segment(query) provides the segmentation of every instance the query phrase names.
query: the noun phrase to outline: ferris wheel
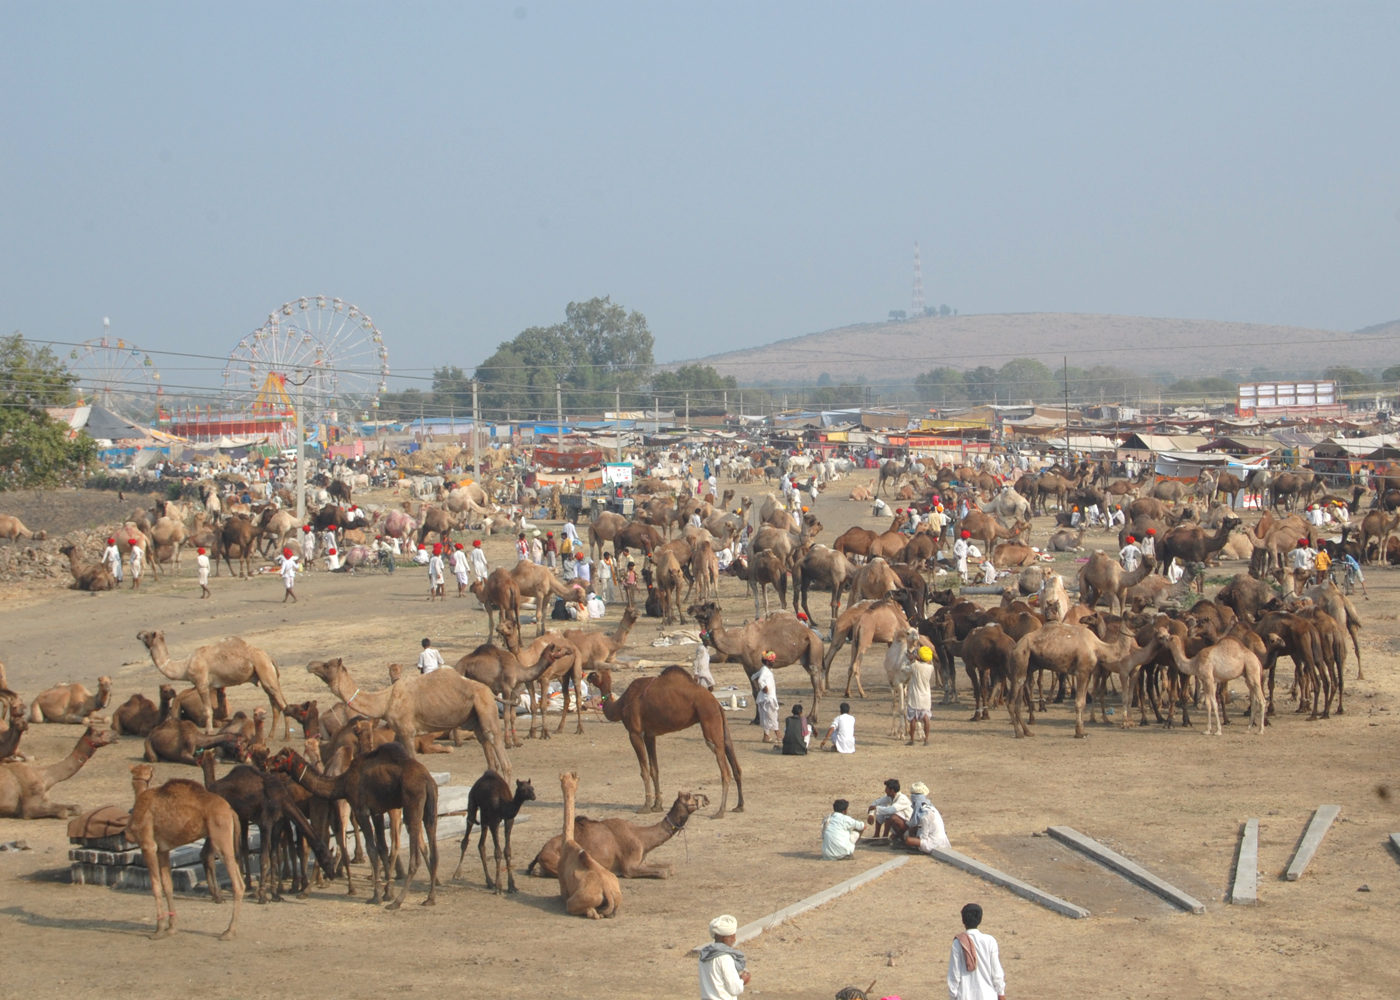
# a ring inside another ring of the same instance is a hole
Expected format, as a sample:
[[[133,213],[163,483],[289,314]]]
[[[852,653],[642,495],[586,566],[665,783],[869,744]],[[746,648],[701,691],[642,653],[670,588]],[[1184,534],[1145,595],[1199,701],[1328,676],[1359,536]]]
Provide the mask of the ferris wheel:
[[[271,313],[264,324],[236,345],[223,372],[225,389],[234,407],[264,413],[289,413],[294,405],[297,383],[302,383],[303,407],[312,420],[347,421],[366,418],[379,404],[378,395],[387,390],[388,354],[380,331],[362,310],[339,299],[315,295],[287,303]]]
[[[149,354],[124,339],[110,337],[110,319],[103,317],[104,333],[102,337],[86,341],[71,350],[67,367],[77,378],[79,388],[88,403],[98,405],[127,418],[148,420],[155,416],[163,393],[160,381],[161,376]]]

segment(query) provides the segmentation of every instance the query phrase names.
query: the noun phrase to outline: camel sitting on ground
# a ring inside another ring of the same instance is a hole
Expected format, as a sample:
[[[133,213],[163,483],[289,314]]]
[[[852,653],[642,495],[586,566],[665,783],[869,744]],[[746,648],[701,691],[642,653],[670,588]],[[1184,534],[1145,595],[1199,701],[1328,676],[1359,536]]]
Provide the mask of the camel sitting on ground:
[[[427,674],[407,673],[388,688],[365,693],[353,681],[340,658],[327,661],[311,661],[306,670],[321,679],[352,711],[374,719],[384,719],[395,732],[398,741],[411,755],[414,751],[414,738],[417,733],[469,728],[474,733],[486,759],[487,767],[508,778],[511,774],[511,765],[505,748],[493,693],[486,685],[462,676],[451,670],[438,670]]]
[[[1222,735],[1221,714],[1216,695],[1218,686],[1243,676],[1250,695],[1250,724],[1247,731],[1262,734],[1264,727],[1262,680],[1262,665],[1258,657],[1240,641],[1228,635],[1214,645],[1203,648],[1195,657],[1187,659],[1181,639],[1165,629],[1157,629],[1157,639],[1169,648],[1179,672],[1200,681],[1207,708],[1206,735]]]
[[[708,637],[708,643],[730,660],[741,662],[752,688],[754,677],[761,667],[764,654],[771,651],[776,655],[773,670],[792,664],[800,664],[807,670],[813,691],[812,705],[807,717],[813,725],[817,724],[819,697],[825,690],[824,645],[820,636],[790,612],[775,612],[735,630],[724,628],[721,605],[712,603],[690,607],[688,611],[702,627],[702,638]]]
[[[175,681],[188,680],[197,689],[205,711],[204,728],[207,735],[213,732],[213,708],[211,688],[224,688],[254,682],[265,691],[273,708],[271,732],[275,734],[279,718],[283,721],[284,739],[289,735],[289,723],[282,714],[287,703],[281,691],[278,668],[266,652],[237,637],[227,638],[216,644],[200,646],[183,662],[172,661],[168,652],[163,632],[159,630],[138,632],[137,637],[146,647],[156,668],[165,676]]]
[[[557,877],[567,912],[573,915],[584,915],[592,919],[616,916],[621,901],[621,890],[617,877],[596,861],[575,841],[575,814],[578,777],[576,772],[563,772],[560,777],[564,801],[562,838]]]
[[[548,600],[552,597],[559,597],[572,602],[582,602],[586,596],[585,588],[577,583],[565,585],[546,567],[537,565],[527,560],[520,560],[508,573],[518,588],[521,598],[532,598],[535,603],[535,617],[537,625],[537,636],[545,634],[545,622],[548,617]],[[516,620],[518,626],[518,614]]]
[[[29,819],[52,818],[62,819],[82,812],[79,805],[52,803],[47,795],[53,786],[70,778],[77,773],[99,748],[116,742],[117,738],[111,731],[88,727],[68,756],[61,761],[43,766],[27,762],[0,764],[0,817]]]
[[[168,708],[165,704],[158,706],[142,694],[136,693],[114,711],[112,719],[112,730],[119,735],[148,736],[164,717]],[[163,687],[172,690],[169,685]]]
[[[655,678],[638,678],[617,698],[613,699],[611,672],[603,669],[589,675],[603,693],[602,711],[609,722],[623,722],[637,758],[644,786],[644,804],[641,811],[662,811],[656,737],[699,725],[706,744],[715,755],[722,781],[721,805],[714,818],[724,817],[732,771],[738,794],[735,812],[743,811],[742,769],[736,757],[726,718],[717,700],[683,668],[672,665]]]
[[[112,678],[108,676],[98,678],[99,689],[96,694],[91,693],[80,683],[59,684],[41,693],[34,698],[30,711],[30,721],[34,723],[89,724],[93,723],[100,724],[106,720],[90,720],[89,718],[106,707],[111,700]]]
[[[29,726],[26,716],[26,710],[23,701],[15,694],[3,699],[4,711],[8,711],[8,723],[0,732],[0,763],[28,762],[27,756],[18,754],[18,744]]]
[[[196,724],[179,718],[172,685],[161,685],[161,702],[164,713],[162,720],[147,736],[144,745],[144,759],[152,763],[162,760],[194,766],[199,765],[194,753],[205,748],[232,748],[235,756],[248,744],[238,733],[203,735]]]
[[[101,563],[87,563],[83,562],[75,545],[69,544],[60,548],[60,554],[67,556],[70,563],[70,569],[74,579],[73,589],[91,592],[99,592],[110,591],[116,588],[116,581],[106,566]]]
[[[124,836],[126,840],[139,845],[150,879],[156,906],[156,940],[176,933],[174,898],[170,853],[176,848],[203,838],[213,846],[230,877],[234,902],[230,923],[220,940],[230,940],[234,938],[244,893],[244,881],[234,849],[234,830],[238,818],[227,801],[193,781],[175,778],[152,790],[149,786],[154,770],[147,764],[130,765],[135,800]]]
[[[499,567],[490,573],[485,581],[476,580],[471,583],[469,589],[486,610],[488,615],[488,634],[496,629],[494,612],[499,612],[501,621],[511,621],[518,631],[520,620],[521,591],[516,582],[506,570]],[[536,607],[536,617],[541,619],[541,607]]]
[[[535,800],[536,796],[531,780],[517,780],[513,796],[507,782],[493,771],[487,770],[473,785],[469,793],[467,808],[467,826],[462,840],[458,866],[452,877],[453,881],[460,877],[473,826],[479,822],[479,853],[487,887],[499,895],[503,892],[501,872],[504,860],[508,886],[504,892],[517,893],[511,861],[511,836],[514,822],[524,802]],[[486,863],[486,837],[488,829],[492,836],[496,866],[496,876],[493,882]],[[505,827],[505,846],[502,852],[500,831],[503,822]]]
[[[670,864],[644,862],[648,854],[671,839],[684,828],[690,816],[699,809],[708,807],[708,798],[702,794],[679,792],[668,813],[657,824],[641,826],[620,818],[595,821],[578,815],[575,820],[575,841],[598,863],[621,878],[669,878],[674,870]],[[538,865],[543,877],[556,877],[563,843],[561,835],[553,838],[543,846],[527,868],[527,874],[532,874]]]

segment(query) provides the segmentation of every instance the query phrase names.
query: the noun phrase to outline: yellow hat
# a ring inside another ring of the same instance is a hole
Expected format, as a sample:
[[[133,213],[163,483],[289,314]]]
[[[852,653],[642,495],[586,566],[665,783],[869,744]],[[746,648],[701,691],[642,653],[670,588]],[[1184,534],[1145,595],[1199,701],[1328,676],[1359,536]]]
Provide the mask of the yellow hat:
[[[923,662],[931,662],[933,657],[933,652],[930,647],[921,645],[918,651],[918,658]]]

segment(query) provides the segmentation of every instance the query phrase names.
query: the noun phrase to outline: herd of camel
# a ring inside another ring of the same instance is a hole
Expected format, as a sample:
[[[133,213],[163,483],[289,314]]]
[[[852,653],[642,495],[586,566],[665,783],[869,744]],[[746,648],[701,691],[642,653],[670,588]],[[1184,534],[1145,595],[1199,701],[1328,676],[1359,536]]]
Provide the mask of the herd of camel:
[[[1368,560],[1388,557],[1400,516],[1400,466],[1386,471],[1373,509],[1361,515],[1365,489],[1337,499],[1359,518],[1337,543],[1296,513],[1270,510],[1246,530],[1231,498],[1249,485],[1205,476],[1195,484],[1105,480],[1097,466],[1049,469],[1008,486],[976,468],[880,469],[908,505],[926,508],[933,498],[967,497],[973,510],[960,523],[999,565],[1023,570],[994,606],[984,607],[932,583],[947,536],[852,528],[828,546],[816,543],[823,526],[810,512],[800,523],[774,495],[743,499],[659,495],[640,499],[634,519],[596,511],[586,525],[590,550],[642,555],[648,574],[648,612],[668,620],[693,617],[717,660],[739,663],[751,678],[771,651],[779,668],[799,664],[809,676],[813,722],[836,655],[852,647],[845,691],[865,694],[859,671],[864,653],[880,644],[893,697],[891,733],[898,731],[911,657],[920,645],[932,647],[945,702],[959,701],[955,667],[959,658],[970,683],[974,722],[1004,704],[1016,736],[1026,736],[1048,700],[1075,699],[1075,736],[1085,736],[1085,708],[1105,724],[1111,683],[1118,686],[1118,725],[1148,724],[1147,709],[1166,727],[1204,707],[1207,734],[1222,733],[1229,681],[1241,679],[1249,691],[1250,730],[1262,732],[1273,710],[1277,658],[1291,657],[1298,710],[1318,719],[1342,712],[1348,639],[1360,674],[1359,619],[1349,599],[1328,581],[1294,592],[1281,560],[1298,537]],[[351,894],[350,840],[371,865],[371,899],[401,906],[425,857],[429,873],[428,905],[437,899],[436,787],[419,757],[470,734],[481,748],[488,769],[472,788],[458,877],[474,825],[487,887],[514,891],[510,829],[534,786],[513,779],[510,749],[521,747],[514,711],[522,691],[531,707],[529,737],[550,738],[544,719],[550,682],[564,687],[563,729],[571,699],[581,734],[584,679],[601,692],[603,718],[623,723],[642,773],[645,811],[663,812],[656,738],[698,725],[721,773],[721,817],[733,782],[744,809],[742,774],[724,712],[715,697],[680,666],[636,680],[614,696],[611,673],[638,615],[630,609],[612,632],[547,629],[542,612],[551,597],[579,598],[581,586],[560,581],[550,570],[523,562],[473,585],[489,614],[492,639],[447,668],[428,674],[392,669],[388,687],[366,691],[338,658],[307,664],[337,701],[333,709],[286,703],[275,662],[262,650],[234,637],[173,658],[159,629],[137,635],[164,679],[159,704],[137,693],[112,711],[110,730],[95,723],[112,701],[112,683],[58,685],[25,704],[0,673],[0,699],[8,709],[0,752],[0,815],[63,818],[79,810],[49,797],[99,749],[124,737],[141,738],[146,763],[132,766],[134,802],[128,829],[153,872],[159,936],[175,931],[168,852],[202,837],[211,893],[219,897],[213,859],[249,876],[249,827],[262,834],[259,898],[281,892],[287,872],[297,893],[344,873]],[[528,869],[557,877],[568,912],[597,918],[618,912],[621,877],[665,877],[669,869],[645,859],[709,801],[683,792],[654,826],[575,816],[576,773],[560,775],[566,805],[563,832],[542,847]],[[1081,549],[1085,538],[1070,511],[1117,504],[1128,515],[1119,537],[1155,531],[1157,551],[1131,573],[1102,551],[1093,553],[1078,572],[1078,601],[1045,562],[1014,559],[1034,516],[1055,517],[1052,548]],[[1173,561],[1212,563],[1223,555],[1252,561],[1213,599],[1176,610],[1161,571]],[[90,723],[68,758],[46,767],[22,758],[19,740],[35,722]],[[756,606],[753,621],[726,629],[720,604],[717,552],[743,548],[726,572],[745,581]],[[229,715],[223,692],[249,682],[264,689],[270,709]],[[1286,509],[1319,489],[1282,473],[1264,485]],[[175,779],[153,787],[151,765],[162,760],[202,768],[203,782]],[[823,634],[806,601],[812,588],[830,593],[830,620]],[[389,892],[399,863],[399,822],[409,829],[408,865],[396,898]],[[303,748],[268,749],[280,726],[285,742],[293,719],[303,727]],[[521,607],[534,600],[538,633],[528,645],[521,634]],[[229,936],[235,932],[245,882],[235,876]],[[784,609],[764,614],[771,586]],[[494,841],[495,875],[487,865],[486,831]],[[237,762],[222,779],[213,766],[221,758]],[[785,610],[790,578],[794,611]]]

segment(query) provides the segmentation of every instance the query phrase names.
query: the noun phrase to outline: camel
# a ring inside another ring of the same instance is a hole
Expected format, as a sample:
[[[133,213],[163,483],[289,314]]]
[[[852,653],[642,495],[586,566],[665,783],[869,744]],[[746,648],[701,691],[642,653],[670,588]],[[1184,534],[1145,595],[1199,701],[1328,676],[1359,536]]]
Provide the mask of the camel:
[[[80,683],[59,684],[41,693],[34,698],[30,711],[30,722],[37,723],[87,724],[90,717],[105,708],[111,700],[112,678],[108,676],[98,678],[99,690],[94,695]],[[99,722],[106,720],[92,720]]]
[[[374,719],[384,719],[395,732],[398,741],[410,755],[414,752],[413,738],[419,732],[431,732],[464,728],[474,733],[486,759],[487,767],[509,778],[511,767],[502,736],[493,694],[487,686],[448,670],[438,670],[427,674],[407,673],[388,688],[365,693],[353,681],[340,658],[327,661],[310,661],[306,670],[322,680],[352,711]]]
[[[697,598],[701,601],[715,600],[718,596],[719,568],[714,541],[708,538],[695,541],[692,548],[692,553],[687,567],[691,582],[687,589],[684,600],[688,602],[693,588],[698,590]]]
[[[227,518],[217,530],[217,547],[215,551],[214,566],[216,576],[218,575],[220,556],[228,567],[231,577],[234,572],[232,558],[239,559],[239,577],[247,577],[252,575],[251,561],[256,541],[260,534],[259,530],[246,515],[236,514]]]
[[[281,715],[287,703],[280,688],[278,668],[267,653],[237,637],[227,638],[216,644],[200,646],[182,663],[173,662],[169,656],[163,632],[159,630],[138,632],[137,637],[146,647],[156,668],[165,676],[173,680],[188,680],[196,687],[205,710],[204,728],[207,735],[213,733],[213,711],[210,688],[225,688],[246,683],[255,683],[265,691],[273,708],[271,731],[276,732],[278,720],[282,719],[285,739],[289,733],[289,722]]]
[[[646,856],[681,831],[693,813],[709,804],[706,795],[680,791],[668,813],[655,825],[640,826],[620,818],[596,821],[580,816],[575,818],[575,838],[580,847],[602,866],[621,878],[669,878],[673,870],[670,864],[646,863]],[[543,846],[527,868],[527,874],[532,874],[538,865],[542,877],[556,877],[563,843],[562,835],[553,838]]]
[[[876,532],[857,526],[853,526],[836,538],[832,546],[833,550],[853,560],[858,559],[863,560],[868,554],[872,543],[878,536]]]
[[[1061,576],[1048,567],[1042,567],[1042,583],[1038,589],[1038,601],[1040,612],[1047,621],[1062,622],[1070,607],[1070,602]]]
[[[1123,592],[1123,600],[1132,613],[1140,613],[1147,607],[1161,607],[1168,599],[1182,597],[1188,591],[1188,582],[1184,579],[1174,584],[1169,582],[1166,577],[1150,575],[1138,583],[1126,587]]]
[[[503,649],[488,642],[459,659],[452,667],[460,675],[485,685],[502,698],[505,716],[505,741],[507,746],[519,747],[523,746],[516,733],[516,708],[520,692],[528,686],[555,661],[574,652],[571,647],[549,643],[529,669],[524,666],[510,648]],[[512,624],[503,621],[501,628],[517,635],[519,630]],[[531,731],[533,736],[534,721],[532,712]]]
[[[60,548],[60,554],[67,556],[70,563],[70,570],[74,578],[74,583],[72,589],[91,592],[101,592],[110,591],[116,588],[116,581],[106,566],[100,563],[87,564],[82,561],[75,545],[69,544]]]
[[[548,686],[554,680],[559,680],[565,692],[572,681],[575,692],[579,689],[578,682],[584,675],[578,663],[579,657],[573,645],[560,633],[551,631],[538,638],[528,647],[521,649],[518,630],[509,623],[503,623],[496,631],[519,665],[519,676],[523,678],[532,703],[531,722],[528,738],[534,739],[537,722],[540,729],[541,738],[549,739],[546,716]],[[582,733],[582,704],[577,704],[578,733]],[[560,727],[561,732],[567,716],[567,693],[566,704],[561,714]]]
[[[811,613],[808,604],[808,590],[813,587],[830,591],[831,595],[830,615],[833,625],[839,612],[841,594],[856,571],[855,567],[843,553],[823,545],[814,545],[804,557],[794,562],[792,567],[794,598],[794,607],[798,607],[798,600],[803,611],[811,621]]]
[[[868,600],[880,600],[886,597],[893,591],[901,589],[902,585],[901,579],[890,567],[889,563],[881,557],[873,556],[870,560],[858,568],[851,580],[847,605],[847,611],[858,602]],[[834,655],[828,650],[828,660]]]
[[[453,531],[463,530],[467,524],[466,511],[456,515],[437,507],[425,506],[421,512],[416,540],[421,546],[429,534],[436,534],[441,542],[445,544],[450,541],[450,536]]]
[[[453,881],[460,877],[473,826],[479,820],[480,828],[478,839],[479,853],[487,887],[499,895],[503,893],[501,873],[503,859],[509,885],[504,891],[512,894],[517,892],[511,860],[511,836],[514,822],[524,802],[537,799],[530,780],[517,780],[513,797],[507,782],[493,771],[487,770],[473,785],[469,793],[467,808],[467,826],[462,840],[458,866],[452,877]],[[486,835],[489,830],[492,836],[496,866],[496,876],[493,882],[486,864]],[[502,852],[500,829],[503,822],[505,827],[505,846]]]
[[[1029,496],[1032,501],[1034,507],[1042,513],[1046,512],[1046,497],[1055,496],[1057,507],[1064,509],[1068,493],[1075,488],[1075,484],[1062,476],[1048,472],[1041,475],[1032,481],[1033,494]],[[1019,482],[1017,488],[1019,492]]]
[[[497,568],[490,573],[485,581],[476,580],[472,582],[469,589],[486,610],[488,615],[488,634],[496,629],[493,612],[499,611],[502,622],[511,621],[518,631],[520,620],[521,591],[516,582],[504,568]],[[537,620],[542,618],[542,606],[537,604],[536,611]]]
[[[35,540],[44,540],[48,537],[45,531],[34,532],[27,529],[19,519],[11,515],[0,514],[0,538],[8,539],[13,546],[20,537]]]
[[[754,600],[756,618],[769,612],[768,591],[770,587],[775,590],[780,600],[780,608],[786,611],[788,575],[786,567],[773,552],[762,551],[755,554],[752,564],[745,555],[736,556],[727,571],[731,575],[745,582]],[[760,611],[760,592],[762,596],[762,607]]]
[[[1094,672],[1104,663],[1117,664],[1131,655],[1136,647],[1130,635],[1119,636],[1113,643],[1106,643],[1085,626],[1047,623],[1041,628],[1026,635],[1017,642],[1012,654],[1010,693],[1007,702],[1014,733],[1018,738],[1032,735],[1021,715],[1022,702],[1029,704],[1026,691],[1031,670],[1049,670],[1073,680],[1076,711],[1075,739],[1085,738],[1083,712]],[[1125,721],[1130,690],[1123,690]],[[1034,712],[1031,708],[1028,719],[1034,722]]]
[[[1363,555],[1362,559],[1364,563],[1370,564],[1370,541],[1375,538],[1377,544],[1377,558],[1385,555],[1385,541],[1400,525],[1400,511],[1387,521],[1383,513],[1373,510],[1364,517],[1359,528],[1360,544]]]
[[[714,695],[698,684],[683,667],[672,665],[655,678],[637,678],[617,699],[613,699],[611,672],[605,669],[590,675],[603,694],[602,710],[607,721],[623,723],[637,758],[644,786],[644,803],[640,811],[662,811],[658,760],[656,750],[657,737],[699,725],[707,746],[715,755],[722,781],[721,803],[715,819],[725,816],[731,772],[739,794],[735,812],[743,812],[742,770],[735,753],[725,715]]]
[[[535,615],[537,626],[537,636],[544,635],[548,601],[551,597],[561,597],[568,601],[583,601],[586,596],[585,589],[577,583],[565,585],[546,567],[537,565],[527,560],[520,560],[508,573],[518,587],[521,598],[532,598],[535,603]]]
[[[840,649],[849,640],[853,640],[852,658],[845,694],[848,698],[853,679],[862,698],[866,697],[858,675],[865,650],[874,643],[890,643],[902,640],[909,627],[908,619],[898,604],[893,601],[881,599],[863,601],[848,608],[834,623],[831,642],[826,648],[823,665],[824,675],[829,673],[830,666]]]
[[[1222,735],[1221,714],[1216,695],[1218,686],[1243,676],[1250,693],[1250,724],[1247,730],[1262,734],[1264,728],[1262,683],[1261,678],[1262,666],[1257,656],[1239,640],[1227,635],[1214,645],[1203,648],[1195,657],[1187,659],[1181,638],[1164,629],[1157,629],[1157,639],[1168,648],[1179,672],[1200,682],[1207,708],[1206,735]]]
[[[638,619],[637,610],[630,608],[625,610],[614,632],[610,635],[601,632],[582,629],[567,629],[561,634],[575,652],[579,662],[579,668],[584,671],[596,670],[606,665],[616,665],[615,655],[626,646],[628,636]]]
[[[786,565],[790,566],[795,558],[800,558],[805,553],[822,529],[821,523],[814,518],[804,523],[800,532],[783,531],[770,526],[761,528],[754,534],[750,544],[750,556],[762,551],[771,551]]]
[[[1351,601],[1330,581],[1307,589],[1302,595],[1324,611],[1347,630],[1351,638],[1358,666],[1357,680],[1364,680],[1359,647],[1358,633],[1362,626],[1360,619]]]
[[[1016,642],[997,622],[973,628],[961,642],[946,632],[943,644],[949,653],[963,659],[964,667],[973,688],[974,707],[971,722],[988,720],[993,688],[999,685],[1005,687],[1011,675],[1010,664]],[[952,619],[944,623],[951,632]]]
[[[873,495],[878,496],[884,488],[887,481],[892,480],[896,488],[899,484],[899,478],[904,475],[910,474],[912,469],[912,461],[907,455],[905,462],[901,465],[893,459],[887,460],[881,464],[878,473],[878,482]]]
[[[672,552],[653,552],[648,558],[652,563],[654,569],[655,589],[660,598],[663,614],[663,624],[671,624],[679,615],[679,608],[681,604],[681,585],[684,579],[680,563]]]
[[[733,661],[741,662],[752,687],[754,676],[761,667],[764,653],[770,651],[776,655],[775,670],[792,663],[800,663],[808,673],[813,689],[812,707],[807,717],[814,726],[818,722],[818,697],[825,689],[824,646],[820,636],[789,612],[776,612],[736,630],[726,630],[721,619],[722,609],[718,604],[710,603],[688,609],[702,627],[710,645]]]
[[[1150,556],[1144,556],[1136,569],[1132,571],[1124,570],[1120,562],[1101,551],[1095,551],[1078,573],[1080,601],[1091,608],[1095,608],[1106,600],[1111,613],[1116,606],[1118,614],[1123,614],[1125,606],[1125,591],[1147,577],[1155,567],[1155,560]]]
[[[606,544],[614,541],[618,532],[625,528],[628,522],[623,515],[593,507],[589,520],[589,546],[590,558],[601,559]]]
[[[995,517],[976,511],[970,511],[966,517],[960,522],[961,530],[970,532],[972,540],[981,542],[985,551],[990,551],[998,539],[1007,539],[1014,542],[1028,536],[1030,525],[1029,521],[1017,521],[1009,528],[1004,527]]]
[[[575,804],[578,780],[577,772],[562,772],[560,778],[564,801],[564,818],[557,876],[567,912],[573,915],[583,915],[593,919],[616,916],[620,906],[621,890],[616,876],[596,861],[575,840]]]
[[[615,558],[624,549],[635,549],[647,555],[666,542],[666,538],[660,530],[653,525],[639,521],[633,521],[618,531],[613,540]]]
[[[6,708],[8,712],[8,723],[4,729],[0,729],[0,763],[27,762],[26,755],[18,755],[18,744],[28,728],[24,703],[18,696],[11,696],[6,699]]]
[[[187,779],[171,779],[155,789],[149,787],[154,770],[147,764],[130,765],[135,798],[130,820],[124,834],[126,840],[140,846],[146,868],[151,875],[151,886],[156,905],[156,940],[176,933],[174,900],[170,856],[171,850],[202,838],[213,846],[230,877],[234,903],[230,922],[220,940],[234,939],[244,893],[244,884],[234,849],[234,828],[237,818],[232,808],[224,799]]]
[[[144,759],[152,763],[163,760],[197,766],[195,753],[202,749],[232,747],[239,752],[247,745],[240,734],[225,734],[201,735],[197,724],[179,719],[173,685],[161,685],[161,703],[164,714],[160,722],[147,736],[144,743]]]
[[[50,801],[48,794],[52,787],[76,774],[98,749],[116,742],[117,737],[109,731],[89,726],[66,758],[55,763],[42,766],[27,762],[0,764],[0,817],[28,819],[54,818],[63,819],[81,812],[81,806],[73,804],[56,804]]]
[[[1173,558],[1178,559],[1185,565],[1195,562],[1206,563],[1224,547],[1230,535],[1242,522],[1239,518],[1225,517],[1213,536],[1209,536],[1201,526],[1193,524],[1182,524],[1170,529],[1158,542],[1156,548],[1159,565],[1165,573]]]
[[[1039,554],[1031,546],[1018,543],[1001,543],[991,551],[990,558],[993,566],[998,569],[1009,569],[1021,567],[1036,567],[1040,561]]]
[[[992,499],[986,503],[978,505],[980,511],[995,516],[1005,527],[1009,527],[1017,522],[1030,520],[1030,502],[1012,487],[1008,485]]]
[[[1046,546],[1048,552],[1073,552],[1082,551],[1085,530],[1081,529],[1077,532],[1069,530],[1059,530],[1051,535]]]

